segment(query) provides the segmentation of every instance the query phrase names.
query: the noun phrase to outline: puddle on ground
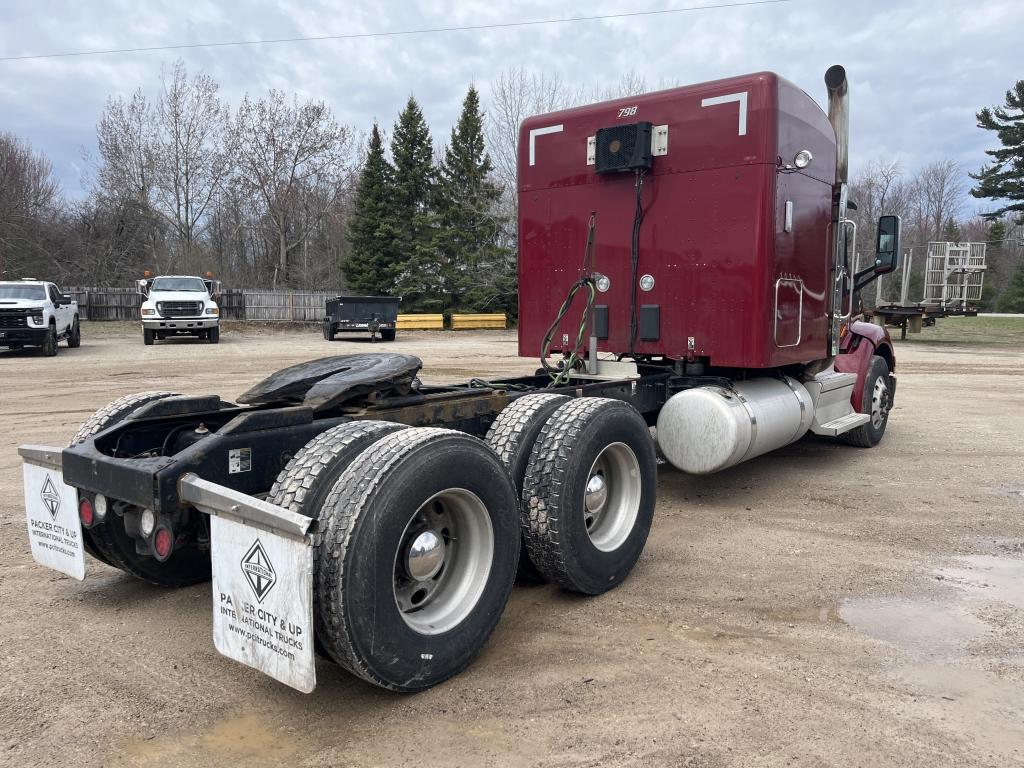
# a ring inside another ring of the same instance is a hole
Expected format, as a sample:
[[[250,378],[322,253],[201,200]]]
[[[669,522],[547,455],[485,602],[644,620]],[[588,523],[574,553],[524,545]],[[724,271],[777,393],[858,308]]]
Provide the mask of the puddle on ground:
[[[868,636],[896,646],[918,657],[947,657],[965,652],[967,643],[985,631],[987,624],[960,607],[944,602],[930,602],[898,598],[864,598],[845,601],[839,611],[841,618],[849,625]]]
[[[153,766],[176,766],[192,760],[219,765],[242,763],[248,766],[267,765],[278,765],[299,752],[299,744],[265,717],[251,714],[224,718],[204,732],[183,736],[162,737],[129,742],[123,746],[122,755],[130,765]]]
[[[980,755],[994,760],[997,765],[1024,759],[1024,700],[1016,674],[1005,674],[1005,670],[1021,667],[1020,649],[1024,646],[1024,637],[1019,637],[1022,624],[1019,620],[1006,621],[1006,612],[1024,611],[1024,560],[988,555],[957,558],[953,565],[932,571],[933,578],[947,587],[941,597],[932,599],[888,598],[858,598],[845,601],[839,608],[839,618],[860,633],[898,648],[902,652],[887,672],[896,682],[897,688],[912,697],[910,706],[917,715],[933,721],[937,727],[975,744]],[[995,620],[990,609],[997,603],[1001,608]]]
[[[992,630],[991,626],[974,613],[981,601],[999,601],[1024,611],[1024,561],[991,555],[975,555],[956,559],[956,566],[937,569],[932,573],[935,579],[951,587],[948,595],[933,600],[902,598],[856,598],[844,601],[839,610],[840,617],[850,626],[868,636],[888,643],[916,656],[933,657],[954,657],[966,654],[968,642]]]
[[[947,580],[964,590],[973,597],[1004,602],[1024,611],[1024,561],[991,555],[977,555],[957,559],[962,567],[940,569],[935,572],[936,578]]]

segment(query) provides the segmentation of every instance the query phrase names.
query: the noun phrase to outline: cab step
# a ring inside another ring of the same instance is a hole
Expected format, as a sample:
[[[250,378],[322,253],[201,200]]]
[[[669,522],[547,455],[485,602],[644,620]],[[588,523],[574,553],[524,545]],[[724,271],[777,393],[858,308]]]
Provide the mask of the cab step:
[[[851,413],[816,426],[813,430],[815,434],[826,436],[837,436],[850,431],[867,423],[870,419],[870,415],[861,413]]]

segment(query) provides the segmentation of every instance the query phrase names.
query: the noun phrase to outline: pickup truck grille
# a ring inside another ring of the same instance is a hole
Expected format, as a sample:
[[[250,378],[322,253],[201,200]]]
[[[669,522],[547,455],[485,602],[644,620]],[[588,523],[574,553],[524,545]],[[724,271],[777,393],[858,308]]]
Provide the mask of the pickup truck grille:
[[[27,319],[31,314],[42,314],[35,310],[16,308],[10,309],[0,309],[0,329],[23,328],[28,326]]]
[[[183,317],[194,317],[202,315],[202,302],[194,301],[165,301],[161,302],[157,302],[157,310],[160,315],[166,318]]]

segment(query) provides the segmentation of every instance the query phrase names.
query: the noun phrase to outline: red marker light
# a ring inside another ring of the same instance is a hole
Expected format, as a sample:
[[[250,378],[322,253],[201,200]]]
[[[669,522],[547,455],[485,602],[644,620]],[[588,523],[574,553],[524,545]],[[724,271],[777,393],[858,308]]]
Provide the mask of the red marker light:
[[[95,517],[93,503],[87,498],[81,498],[79,506],[79,514],[81,522],[85,527],[89,527],[93,524]]]
[[[170,557],[173,546],[173,539],[171,531],[166,527],[161,525],[155,530],[152,541],[153,552],[156,559],[162,562],[166,560]]]

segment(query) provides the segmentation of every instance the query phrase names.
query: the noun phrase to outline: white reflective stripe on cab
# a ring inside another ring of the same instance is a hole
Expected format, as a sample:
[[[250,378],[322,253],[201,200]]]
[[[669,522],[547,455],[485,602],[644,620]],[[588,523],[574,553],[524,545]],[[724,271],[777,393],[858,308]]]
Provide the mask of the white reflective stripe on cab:
[[[739,106],[738,131],[737,135],[742,136],[747,135],[748,92],[742,92],[707,98],[703,99],[701,103],[702,108],[738,102]]]
[[[25,462],[23,466],[24,490],[27,524],[32,555],[36,562],[79,580],[85,579],[85,559],[82,530],[78,512],[77,490],[63,482],[62,473],[56,469]]]
[[[254,668],[304,693],[312,692],[316,684],[313,644],[312,589],[313,551],[307,539],[254,528],[227,516],[211,516],[211,540],[214,644],[221,654]]]

